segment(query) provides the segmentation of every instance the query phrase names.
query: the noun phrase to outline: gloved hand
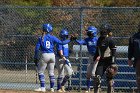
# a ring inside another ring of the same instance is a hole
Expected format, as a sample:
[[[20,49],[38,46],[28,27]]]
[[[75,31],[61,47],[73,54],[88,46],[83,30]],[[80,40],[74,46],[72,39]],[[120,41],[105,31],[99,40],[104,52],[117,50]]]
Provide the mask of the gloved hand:
[[[38,61],[39,61],[36,57],[34,60],[35,66],[38,66]]]
[[[71,42],[72,41],[77,39],[77,36],[75,35],[71,35],[70,38]]]
[[[106,70],[106,75],[108,78],[112,78],[116,75],[118,71],[118,67],[117,64],[113,63],[115,64],[111,64]]]

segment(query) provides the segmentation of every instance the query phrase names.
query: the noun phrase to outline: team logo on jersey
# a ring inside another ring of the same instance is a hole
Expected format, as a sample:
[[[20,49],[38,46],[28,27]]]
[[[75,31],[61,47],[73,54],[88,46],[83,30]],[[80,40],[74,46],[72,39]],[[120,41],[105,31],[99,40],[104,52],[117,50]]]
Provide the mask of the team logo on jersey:
[[[62,46],[65,48],[68,48],[68,44],[66,44]]]
[[[94,45],[96,43],[94,42],[89,41],[88,44],[90,46]]]

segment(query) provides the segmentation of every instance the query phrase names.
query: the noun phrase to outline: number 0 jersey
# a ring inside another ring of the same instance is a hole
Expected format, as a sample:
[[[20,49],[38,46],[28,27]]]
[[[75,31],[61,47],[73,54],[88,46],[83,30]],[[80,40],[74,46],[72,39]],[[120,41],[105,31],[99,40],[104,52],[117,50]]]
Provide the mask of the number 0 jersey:
[[[56,55],[60,57],[59,53],[58,53],[61,49],[63,51],[63,55],[66,57],[70,56],[69,55],[69,45],[68,44],[60,45],[62,44],[57,44],[57,51]]]

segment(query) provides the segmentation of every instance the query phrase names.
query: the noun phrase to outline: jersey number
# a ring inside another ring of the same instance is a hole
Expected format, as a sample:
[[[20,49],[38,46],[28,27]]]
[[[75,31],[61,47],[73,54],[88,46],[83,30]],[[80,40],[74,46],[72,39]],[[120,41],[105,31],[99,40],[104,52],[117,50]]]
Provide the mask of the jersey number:
[[[46,41],[46,48],[50,48],[50,42],[48,41]]]

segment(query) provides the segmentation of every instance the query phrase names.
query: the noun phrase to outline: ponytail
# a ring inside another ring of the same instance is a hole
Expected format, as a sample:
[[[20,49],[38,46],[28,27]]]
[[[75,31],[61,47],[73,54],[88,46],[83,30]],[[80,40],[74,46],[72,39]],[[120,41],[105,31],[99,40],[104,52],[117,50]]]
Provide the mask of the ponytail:
[[[42,42],[44,42],[44,37],[46,33],[47,32],[43,32],[42,35]]]

